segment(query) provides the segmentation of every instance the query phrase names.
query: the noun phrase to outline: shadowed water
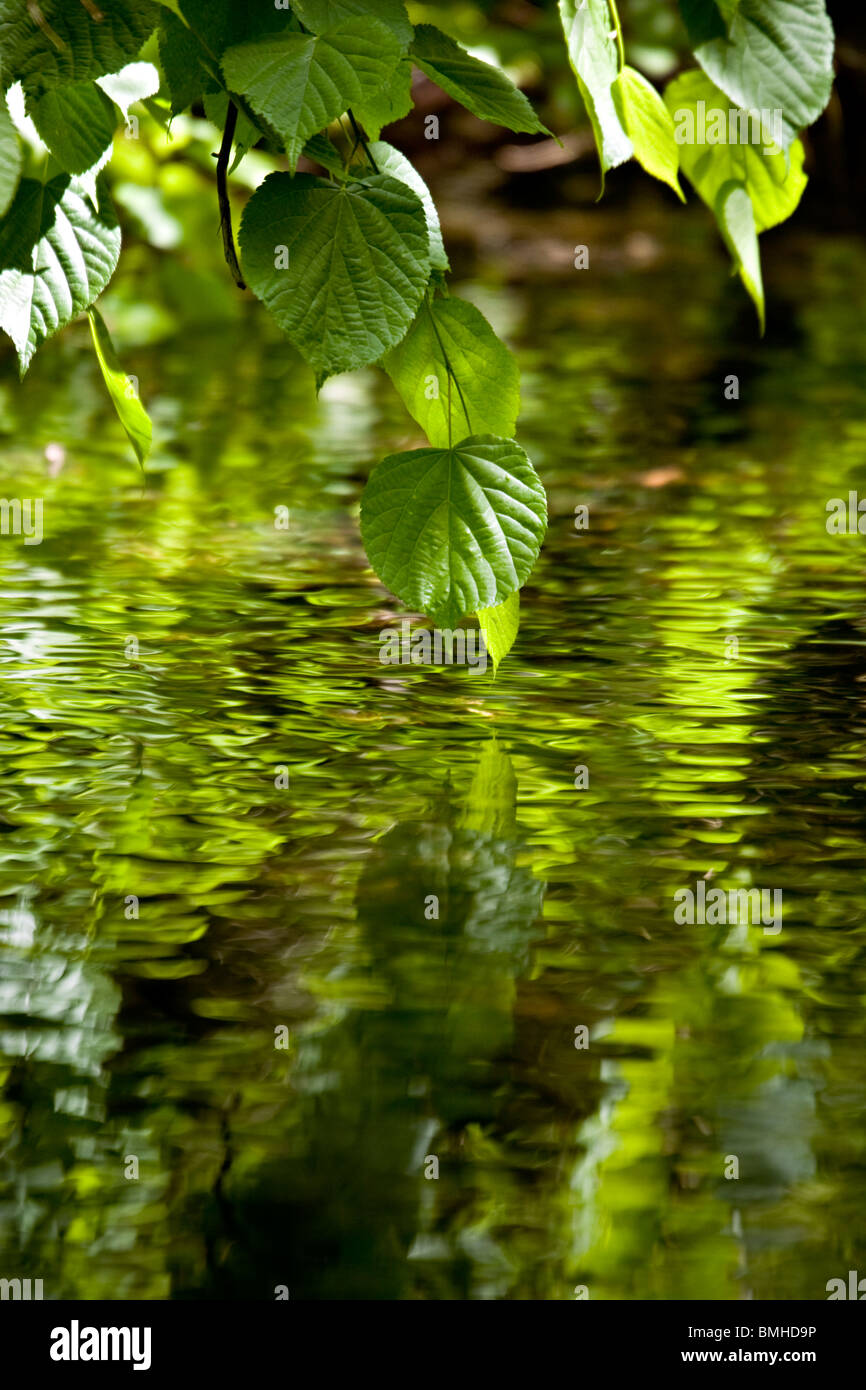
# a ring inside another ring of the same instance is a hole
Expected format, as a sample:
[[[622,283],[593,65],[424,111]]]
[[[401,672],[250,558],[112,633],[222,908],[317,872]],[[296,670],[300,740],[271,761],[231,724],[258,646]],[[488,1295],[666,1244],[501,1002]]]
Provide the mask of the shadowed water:
[[[652,264],[507,282],[492,263],[463,286],[517,349],[524,378],[520,437],[548,487],[551,523],[542,558],[523,596],[521,637],[499,675],[380,665],[378,633],[405,616],[368,571],[357,531],[358,496],[371,463],[418,438],[386,380],[372,372],[331,381],[316,404],[310,379],[257,309],[202,293],[192,328],[172,331],[196,291],[144,259],[150,311],[118,298],[106,308],[157,425],[154,470],[143,481],[107,404],[82,326],[47,347],[21,387],[4,355],[0,385],[1,494],[45,498],[42,545],[0,536],[0,752],[0,1275],[43,1278],[46,1297],[97,1298],[311,1298],[572,1298],[583,1285],[591,1298],[826,1298],[826,1280],[866,1269],[864,1136],[866,537],[827,534],[826,501],[865,486],[863,251],[844,243],[768,242],[770,329],[764,342],[704,223],[685,215]],[[676,923],[674,893],[697,883],[783,891],[783,927]],[[728,373],[739,374],[740,401],[723,398]],[[275,507],[290,507],[289,531],[274,528]],[[574,528],[577,505],[589,505],[589,529]]]

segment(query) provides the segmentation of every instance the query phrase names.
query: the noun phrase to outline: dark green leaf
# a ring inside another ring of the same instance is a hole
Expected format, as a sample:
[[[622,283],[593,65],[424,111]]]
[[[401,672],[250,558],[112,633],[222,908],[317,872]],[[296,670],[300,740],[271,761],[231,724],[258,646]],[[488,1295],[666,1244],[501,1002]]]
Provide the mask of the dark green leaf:
[[[35,92],[67,83],[87,81],[106,73],[116,72],[137,56],[141,46],[163,17],[160,7],[151,0],[99,0],[99,5],[86,6],[76,0],[0,0],[0,70],[4,89],[20,79],[27,89]]]
[[[357,17],[367,18],[371,16],[385,24],[394,34],[404,48],[409,44],[413,32],[403,0],[377,0],[373,7],[368,0],[294,0],[293,9],[306,28],[312,29],[315,33],[322,33],[332,29],[346,19]]]
[[[440,87],[479,118],[503,126],[516,132],[550,134],[539,120],[526,97],[502,71],[472,56],[451,38],[432,25],[421,25],[416,28],[410,52],[415,64]]]
[[[271,174],[248,202],[239,232],[246,281],[321,377],[373,363],[404,336],[421,301],[430,273],[428,230],[422,202],[407,186],[386,175],[372,175],[362,183],[335,184],[309,175]]]
[[[391,76],[400,58],[399,44],[389,29],[375,20],[354,18],[321,36],[288,32],[267,36],[227,49],[221,62],[228,86],[244,95],[253,108],[277,130],[283,141],[291,169],[295,169],[305,142],[348,108],[373,98]]]
[[[106,149],[111,145],[118,120],[118,113],[112,100],[93,81],[52,88],[28,104],[28,111],[40,137],[63,169],[70,174],[81,174],[99,162]]]

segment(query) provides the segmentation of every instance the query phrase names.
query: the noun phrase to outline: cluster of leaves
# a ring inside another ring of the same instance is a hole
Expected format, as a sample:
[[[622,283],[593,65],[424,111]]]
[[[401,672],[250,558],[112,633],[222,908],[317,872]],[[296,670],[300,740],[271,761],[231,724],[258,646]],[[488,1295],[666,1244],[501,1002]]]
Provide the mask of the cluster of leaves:
[[[633,156],[647,172],[669,184],[681,198],[680,170],[713,213],[740,277],[754,302],[763,332],[765,309],[758,235],[789,217],[800,201],[806,182],[801,131],[817,119],[829,101],[833,76],[834,33],[823,0],[678,0],[688,39],[699,67],[672,79],[662,96],[627,62],[615,0],[558,0],[571,63],[593,127],[604,181],[605,173]]]
[[[433,200],[419,174],[401,152],[381,139],[382,128],[410,112],[413,64],[476,116],[520,133],[549,135],[524,96],[503,72],[479,60],[431,24],[411,25],[403,0],[285,0],[255,5],[218,0],[0,0],[0,325],[15,344],[22,374],[43,340],[87,310],[98,360],[119,415],[141,462],[150,448],[150,423],[119,364],[95,303],[117,265],[121,239],[102,176],[118,123],[133,102],[158,94],[172,116],[198,104],[225,133],[215,168],[226,258],[239,285],[250,287],[315,372],[319,386],[333,374],[379,363],[426,435],[430,446],[390,456],[376,467],[362,496],[361,531],[369,558],[380,579],[407,605],[449,628],[477,613],[496,665],[517,635],[519,593],[537,558],[546,525],[545,490],[515,436],[519,402],[518,366],[478,309],[447,290],[448,261]],[[805,185],[798,130],[816,118],[830,96],[833,35],[820,0],[680,0],[699,69],[674,79],[663,97],[626,60],[615,0],[558,0],[569,55],[594,130],[603,173],[632,157],[681,195],[680,168],[711,207],[764,322],[758,233],[791,214]],[[684,111],[737,107],[784,111],[779,152],[723,139],[704,145],[678,142],[677,124]],[[288,166],[259,185],[242,214],[237,264],[226,176],[253,145],[276,151]],[[302,155],[323,175],[297,171]]]

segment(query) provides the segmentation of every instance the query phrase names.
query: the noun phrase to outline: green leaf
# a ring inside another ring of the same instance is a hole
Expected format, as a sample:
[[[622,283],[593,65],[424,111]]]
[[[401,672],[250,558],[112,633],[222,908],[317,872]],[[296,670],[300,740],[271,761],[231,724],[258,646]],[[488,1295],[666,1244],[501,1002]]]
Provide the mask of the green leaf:
[[[797,207],[808,180],[803,171],[803,147],[797,140],[792,147],[788,159],[782,153],[766,154],[764,145],[739,142],[741,131],[736,109],[731,107],[724,95],[699,71],[690,71],[673,80],[666,89],[664,99],[673,117],[681,167],[702,198],[713,208],[718,191],[731,180],[742,182],[748,191],[754,210],[756,230],[760,233],[786,219]],[[714,110],[722,112],[716,132],[711,121],[706,124],[704,135],[719,134],[718,143],[697,143],[702,131],[701,118]],[[735,141],[730,139],[734,122]]]
[[[526,581],[538,554],[546,523],[546,501],[543,486],[522,449],[514,441],[485,435],[469,437],[451,449],[429,448],[389,456],[373,470],[361,500],[361,532],[369,561],[383,583],[407,605],[450,627],[464,615],[501,604]]]
[[[0,70],[4,89],[20,79],[29,91],[35,92],[72,82],[88,81],[106,73],[117,72],[136,56],[144,42],[160,21],[161,8],[150,0],[99,0],[99,4],[84,5],[78,0],[6,0],[0,0]]]
[[[400,60],[387,82],[375,93],[367,97],[354,108],[354,114],[371,140],[377,140],[383,128],[405,117],[412,110],[412,63],[406,58]]]
[[[679,6],[686,28],[690,47],[695,51],[699,45],[716,38],[726,38],[728,34],[728,25],[715,0],[679,0]]]
[[[413,31],[403,0],[379,0],[371,7],[369,0],[294,0],[292,8],[305,27],[319,34],[328,31],[346,19],[358,16],[368,18],[372,7],[376,19],[385,24],[394,34],[404,48],[409,44]]]
[[[127,65],[117,73],[108,74],[97,79],[97,85],[120,109],[125,120],[131,106],[156,94],[159,90],[160,80],[156,67],[151,62],[135,62]]]
[[[681,200],[685,201],[678,177],[679,161],[678,148],[675,140],[673,119],[663,99],[649,81],[633,68],[626,66],[619,75],[614,90],[615,101],[622,124],[633,145],[635,158],[647,173],[668,184]]]
[[[495,675],[501,662],[510,651],[518,634],[520,618],[520,591],[516,590],[505,602],[495,607],[480,610],[477,615],[480,627],[484,635],[485,645],[493,663]]]
[[[98,208],[92,208],[82,182],[63,173],[45,184],[31,178],[22,181],[10,210],[0,224],[0,326],[15,343],[22,376],[40,344],[90,306],[107,285],[118,261],[121,240],[114,213],[104,188],[100,186]]]
[[[764,144],[739,143],[740,125],[736,109],[701,71],[686,72],[669,84],[664,99],[673,117],[682,170],[715,215],[726,242],[732,248],[737,267],[755,303],[763,325],[764,310],[760,271],[752,238],[787,218],[796,209],[807,181],[803,168],[803,147],[796,140],[788,153],[766,154]],[[751,224],[742,206],[742,198],[733,197],[732,185],[741,187],[748,196],[752,211]],[[707,142],[711,134],[719,143]],[[712,111],[720,113],[717,119],[711,116]]]
[[[466,434],[491,434],[506,438],[514,436],[519,408],[519,372],[516,360],[496,335],[480,311],[464,299],[450,297],[427,300],[404,339],[384,357],[383,364],[411,415],[420,423],[432,445],[445,446]],[[459,388],[447,378],[446,355]]]
[[[17,189],[22,167],[22,154],[19,136],[11,117],[4,97],[0,99],[0,217],[4,216],[11,204]]]
[[[226,49],[221,63],[229,87],[243,94],[254,109],[276,129],[284,143],[291,170],[295,169],[305,142],[348,108],[373,98],[390,77],[400,59],[400,46],[390,30],[372,18],[353,18],[322,35],[287,32],[271,35]]]
[[[400,152],[386,142],[376,141],[369,147],[380,173],[387,174],[405,184],[417,194],[423,205],[428,227],[431,268],[444,271],[449,270],[449,262],[445,252],[437,210],[426,184],[410,161]]]
[[[159,33],[159,46],[160,58],[170,101],[172,115],[177,115],[202,98],[204,92],[213,85],[215,79],[202,62],[204,51],[198,40],[181,19],[176,19],[172,13],[164,16]],[[216,62],[209,64],[216,72]]]
[[[754,302],[757,310],[762,335],[765,327],[765,306],[759,247],[753,207],[745,186],[735,181],[731,181],[720,188],[716,197],[714,209],[719,227],[743,283]]]
[[[618,166],[630,158],[633,152],[632,142],[622,123],[614,97],[619,68],[617,45],[612,34],[612,21],[608,0],[559,0],[559,10],[570,62],[593,129],[602,171],[602,191],[607,170]]]
[[[325,133],[320,133],[310,138],[304,146],[303,153],[305,157],[315,162],[336,176],[342,178],[347,177],[348,173],[343,162],[342,156],[337,148]]]
[[[787,150],[799,131],[814,122],[828,104],[833,77],[834,31],[823,0],[741,0],[721,17],[728,20],[728,33],[706,37],[708,30],[695,22],[694,5],[686,7],[686,19],[697,42],[694,55],[711,81],[738,107],[781,113],[782,147]]]
[[[410,52],[415,64],[442,89],[479,118],[500,125],[517,132],[551,134],[538,118],[526,97],[503,72],[472,56],[451,38],[432,25],[417,25]]]
[[[139,463],[142,468],[151,450],[152,438],[151,422],[140,401],[135,382],[125,374],[119,361],[107,328],[97,309],[93,306],[88,312],[94,348],[104,380],[121,423],[133,447]]]
[[[112,142],[118,121],[117,111],[112,100],[93,81],[53,88],[28,103],[28,112],[40,137],[66,173],[81,174],[98,163]]]
[[[322,379],[337,372],[361,367],[376,361],[403,337],[419,307],[430,273],[428,229],[421,199],[402,183],[386,175],[372,175],[362,183],[335,184],[310,175],[274,173],[256,190],[246,207],[239,232],[246,281]]]

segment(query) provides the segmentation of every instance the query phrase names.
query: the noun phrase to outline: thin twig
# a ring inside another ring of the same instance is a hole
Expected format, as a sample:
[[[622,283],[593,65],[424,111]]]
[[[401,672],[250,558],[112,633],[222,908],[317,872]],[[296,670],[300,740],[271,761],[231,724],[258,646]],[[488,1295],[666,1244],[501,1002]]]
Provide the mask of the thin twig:
[[[231,208],[227,188],[227,174],[237,120],[238,112],[234,102],[230,100],[228,104],[226,119],[222,142],[217,160],[216,170],[220,223],[225,259],[237,287],[242,290],[246,288],[241,272],[235,249],[232,227]]]

